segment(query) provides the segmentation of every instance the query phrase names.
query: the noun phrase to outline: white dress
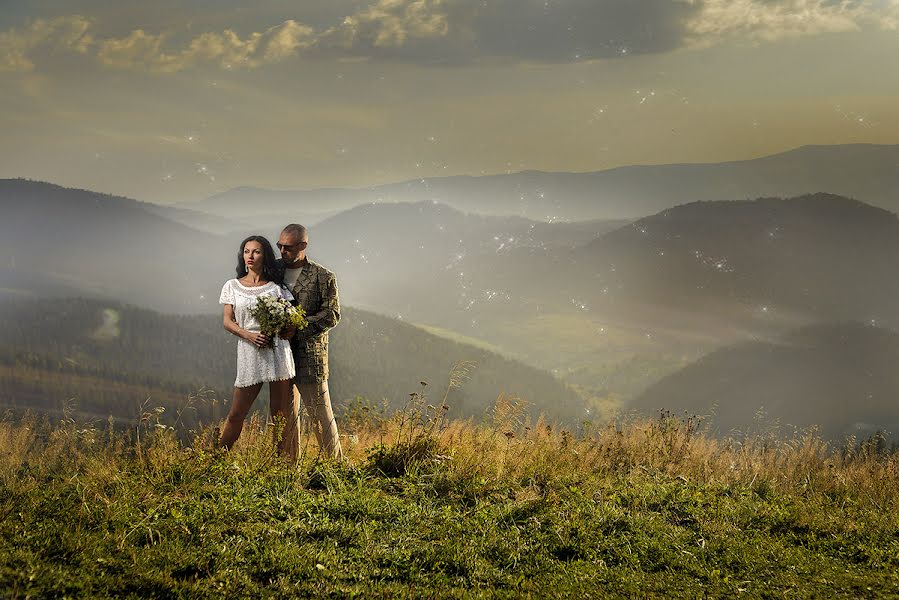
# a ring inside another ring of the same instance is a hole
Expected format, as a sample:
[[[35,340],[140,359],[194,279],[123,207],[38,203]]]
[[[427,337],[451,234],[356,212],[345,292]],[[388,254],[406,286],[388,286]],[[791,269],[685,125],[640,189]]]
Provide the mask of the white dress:
[[[292,379],[295,375],[295,365],[288,340],[276,336],[274,348],[266,347],[258,347],[242,338],[238,339],[237,358],[237,374],[234,387],[246,387],[259,383]],[[293,300],[292,293],[275,283],[269,282],[262,286],[252,287],[243,286],[237,279],[231,279],[223,285],[219,304],[229,304],[233,306],[236,321],[239,326],[249,331],[260,332],[260,326],[257,320],[250,314],[250,310],[254,307],[259,297],[264,295]]]

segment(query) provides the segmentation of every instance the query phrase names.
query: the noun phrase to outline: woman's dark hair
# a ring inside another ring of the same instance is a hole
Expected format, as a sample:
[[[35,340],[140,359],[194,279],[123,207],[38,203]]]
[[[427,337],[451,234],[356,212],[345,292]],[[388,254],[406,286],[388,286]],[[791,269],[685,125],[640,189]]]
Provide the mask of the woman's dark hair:
[[[248,237],[241,243],[237,258],[237,266],[236,271],[238,280],[243,277],[248,273],[243,257],[244,250],[247,243],[253,241],[257,242],[262,246],[263,254],[263,262],[262,275],[266,280],[274,282],[280,285],[283,285],[283,271],[278,268],[273,248],[269,241],[263,236],[254,235]]]

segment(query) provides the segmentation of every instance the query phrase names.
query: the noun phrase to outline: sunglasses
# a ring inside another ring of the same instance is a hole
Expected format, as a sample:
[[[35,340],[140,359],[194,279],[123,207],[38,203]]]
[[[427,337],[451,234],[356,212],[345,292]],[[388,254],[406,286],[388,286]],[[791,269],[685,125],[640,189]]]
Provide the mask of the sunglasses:
[[[293,245],[289,245],[278,243],[276,244],[277,248],[282,251],[285,250],[291,251],[295,250],[305,242],[299,242]]]

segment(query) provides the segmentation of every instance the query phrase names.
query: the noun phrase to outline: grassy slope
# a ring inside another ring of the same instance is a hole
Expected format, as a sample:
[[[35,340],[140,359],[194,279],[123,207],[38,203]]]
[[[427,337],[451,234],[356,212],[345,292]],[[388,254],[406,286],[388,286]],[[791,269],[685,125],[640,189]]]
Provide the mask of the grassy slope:
[[[265,432],[251,422],[234,453],[220,454],[180,446],[170,433],[148,423],[125,438],[66,422],[56,425],[0,423],[0,587],[8,597],[53,596],[259,597],[263,595],[466,596],[734,596],[879,596],[899,593],[899,459],[867,452],[834,457],[813,437],[780,444],[758,438],[732,448],[696,434],[692,424],[668,419],[601,430],[580,440],[539,423],[530,428],[516,421],[514,407],[500,405],[490,426],[459,422],[409,427],[410,413],[382,421],[365,409],[346,419],[348,464],[321,463],[310,446],[299,469],[288,468],[271,455]]]
[[[549,372],[576,388],[586,405],[594,412],[609,415],[622,408],[625,403],[665,376],[685,366],[708,350],[725,341],[706,340],[684,343],[685,332],[662,332],[656,325],[649,328],[617,321],[615,316],[604,319],[594,314],[579,312],[567,312],[525,317],[495,315],[481,325],[480,333],[485,338],[476,338],[437,326],[417,325],[430,333],[455,341],[487,349]]]
[[[505,356],[509,356],[509,353],[503,352],[501,348],[497,346],[478,338],[462,334],[452,330],[437,326],[419,323],[414,323],[415,326],[433,335],[459,343],[466,344]]]

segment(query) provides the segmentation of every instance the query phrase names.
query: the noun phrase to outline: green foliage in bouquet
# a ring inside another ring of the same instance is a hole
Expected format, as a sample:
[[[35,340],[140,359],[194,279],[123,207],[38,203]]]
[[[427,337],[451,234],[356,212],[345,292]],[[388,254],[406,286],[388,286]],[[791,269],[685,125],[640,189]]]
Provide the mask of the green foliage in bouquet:
[[[250,314],[259,322],[261,333],[269,337],[268,347],[274,347],[275,339],[283,330],[293,327],[300,331],[308,326],[305,313],[302,307],[291,305],[286,299],[260,295],[255,306],[250,310]]]

